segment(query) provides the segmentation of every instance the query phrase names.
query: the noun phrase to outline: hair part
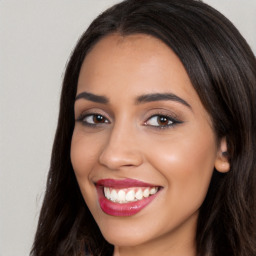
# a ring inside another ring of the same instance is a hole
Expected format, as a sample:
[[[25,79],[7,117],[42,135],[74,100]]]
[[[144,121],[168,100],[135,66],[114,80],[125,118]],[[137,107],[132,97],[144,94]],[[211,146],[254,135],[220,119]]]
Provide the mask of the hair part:
[[[161,40],[173,50],[182,62],[199,97],[211,117],[214,131],[218,140],[225,137],[227,141],[231,171],[225,174],[214,171],[208,193],[204,202],[200,209],[196,238],[197,251],[198,255],[216,256],[221,255],[246,256],[256,255],[256,159],[255,155],[256,135],[256,61],[251,49],[235,27],[222,15],[214,9],[200,1],[192,0],[128,0],[120,3],[107,10],[94,20],[78,42],[67,65],[63,83],[60,105],[59,120],[52,152],[51,166],[49,171],[46,191],[31,256],[66,255],[83,255],[86,248],[91,255],[112,255],[113,247],[102,236],[99,229],[85,203],[79,189],[70,160],[70,147],[74,125],[74,102],[80,69],[86,55],[100,39],[112,33],[118,33],[123,36],[139,33],[153,36]]]

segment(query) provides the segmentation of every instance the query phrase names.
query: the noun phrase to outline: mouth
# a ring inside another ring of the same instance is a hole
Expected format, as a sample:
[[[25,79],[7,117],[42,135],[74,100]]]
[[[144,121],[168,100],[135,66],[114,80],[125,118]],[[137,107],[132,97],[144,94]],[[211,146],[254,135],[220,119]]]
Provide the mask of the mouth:
[[[132,202],[134,202],[142,200],[157,193],[159,189],[159,187],[136,187],[132,188],[116,189],[109,187],[104,187],[103,192],[104,190],[104,195],[108,200],[121,204]]]
[[[100,207],[101,207],[102,211],[109,215],[116,216],[129,216],[134,215],[140,211],[155,199],[158,193],[162,187],[138,181],[139,180],[128,179],[120,180],[107,179],[103,180],[99,180],[96,184],[96,187],[98,195]]]

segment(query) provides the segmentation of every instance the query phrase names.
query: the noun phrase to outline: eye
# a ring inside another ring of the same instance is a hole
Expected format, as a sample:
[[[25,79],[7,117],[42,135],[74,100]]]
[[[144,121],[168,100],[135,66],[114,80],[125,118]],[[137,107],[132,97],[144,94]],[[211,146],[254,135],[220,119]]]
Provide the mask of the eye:
[[[100,114],[87,114],[85,115],[81,115],[83,116],[79,117],[77,121],[79,121],[83,123],[84,125],[93,126],[99,125],[101,124],[110,123],[108,119],[102,115]]]
[[[150,126],[161,128],[169,127],[174,125],[174,124],[178,122],[179,121],[177,121],[172,118],[168,116],[162,115],[155,115],[151,117],[145,122],[145,125]]]

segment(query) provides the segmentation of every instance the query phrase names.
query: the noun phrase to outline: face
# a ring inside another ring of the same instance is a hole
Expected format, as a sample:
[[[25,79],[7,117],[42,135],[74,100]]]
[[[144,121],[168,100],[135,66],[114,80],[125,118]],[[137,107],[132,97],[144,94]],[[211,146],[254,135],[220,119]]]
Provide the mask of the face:
[[[193,247],[198,213],[200,207],[205,197],[220,150],[217,145],[210,118],[197,95],[181,62],[171,49],[157,39],[150,36],[138,34],[123,37],[115,33],[100,40],[85,58],[80,72],[74,109],[76,118],[71,147],[71,160],[79,186],[85,201],[106,240],[120,248],[153,248],[164,248]]]

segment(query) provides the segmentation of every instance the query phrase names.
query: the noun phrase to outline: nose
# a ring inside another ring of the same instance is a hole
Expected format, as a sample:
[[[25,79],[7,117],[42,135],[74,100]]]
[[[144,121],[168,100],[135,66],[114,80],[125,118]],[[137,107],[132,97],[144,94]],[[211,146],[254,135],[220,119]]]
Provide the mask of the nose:
[[[99,157],[100,164],[105,166],[109,169],[114,170],[118,170],[129,167],[135,167],[141,165],[143,160],[142,153],[140,152],[140,148],[138,139],[135,139],[139,136],[137,134],[127,127],[122,128],[117,126],[112,129],[109,135],[105,145],[104,146]]]

